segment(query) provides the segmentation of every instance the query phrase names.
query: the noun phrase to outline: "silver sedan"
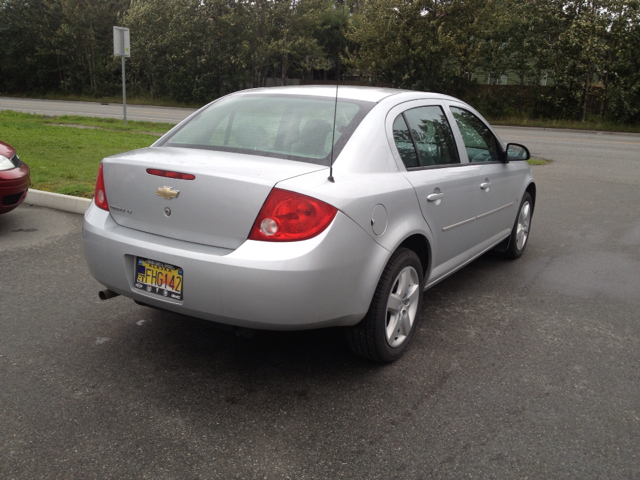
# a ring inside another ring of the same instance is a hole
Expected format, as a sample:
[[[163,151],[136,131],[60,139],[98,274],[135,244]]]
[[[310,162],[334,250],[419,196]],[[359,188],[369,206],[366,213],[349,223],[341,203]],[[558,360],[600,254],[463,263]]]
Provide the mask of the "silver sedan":
[[[283,330],[344,326],[353,351],[376,362],[391,362],[403,353],[415,330],[424,291],[493,248],[512,258],[520,257],[527,243],[536,194],[524,145],[504,145],[480,114],[461,100],[438,94],[377,88],[313,86],[247,90],[223,97],[187,118],[150,147],[105,158],[99,168],[94,201],[86,213],[83,227],[85,256],[91,273],[107,289],[99,293],[103,299],[122,294],[139,303],[240,328]]]

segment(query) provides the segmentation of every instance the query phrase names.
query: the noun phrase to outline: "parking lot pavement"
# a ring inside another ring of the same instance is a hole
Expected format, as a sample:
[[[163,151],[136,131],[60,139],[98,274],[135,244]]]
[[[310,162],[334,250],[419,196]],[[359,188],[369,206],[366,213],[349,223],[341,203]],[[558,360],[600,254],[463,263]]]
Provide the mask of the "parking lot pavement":
[[[405,357],[390,366],[375,366],[350,354],[339,329],[303,332],[263,333],[247,341],[208,323],[141,307],[122,296],[102,303],[97,298],[98,285],[88,273],[82,254],[80,215],[23,205],[0,220],[0,478],[248,478],[416,479],[427,478],[640,478],[640,233],[638,176],[631,153],[609,158],[608,174],[598,181],[591,170],[568,174],[583,154],[579,150],[533,170],[539,187],[529,246],[522,259],[509,262],[488,254],[425,293],[424,318]],[[585,169],[598,169],[596,159],[587,159]],[[499,133],[516,142],[518,131]]]

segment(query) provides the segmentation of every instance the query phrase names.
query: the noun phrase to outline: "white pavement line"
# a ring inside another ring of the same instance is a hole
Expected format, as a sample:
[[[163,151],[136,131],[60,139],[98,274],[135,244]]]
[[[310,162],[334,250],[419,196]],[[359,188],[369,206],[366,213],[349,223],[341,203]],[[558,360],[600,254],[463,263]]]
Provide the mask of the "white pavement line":
[[[37,190],[29,189],[26,198],[24,202],[28,204],[56,209],[73,213],[84,214],[88,208],[92,201],[92,200],[83,198]]]

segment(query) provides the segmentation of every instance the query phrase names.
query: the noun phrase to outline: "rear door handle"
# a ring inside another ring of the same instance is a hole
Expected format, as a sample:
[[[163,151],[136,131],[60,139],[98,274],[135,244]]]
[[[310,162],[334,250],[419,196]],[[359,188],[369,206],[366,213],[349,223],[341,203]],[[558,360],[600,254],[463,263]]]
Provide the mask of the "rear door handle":
[[[433,202],[442,198],[444,194],[442,193],[434,193],[427,196],[427,201],[432,202]]]
[[[491,185],[491,182],[485,182],[480,184],[480,188],[484,190],[484,189],[488,189]]]

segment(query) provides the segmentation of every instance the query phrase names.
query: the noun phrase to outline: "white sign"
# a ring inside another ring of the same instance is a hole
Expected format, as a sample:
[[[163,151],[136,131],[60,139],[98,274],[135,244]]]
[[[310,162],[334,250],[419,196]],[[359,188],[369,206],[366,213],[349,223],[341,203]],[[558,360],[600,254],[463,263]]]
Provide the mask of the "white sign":
[[[122,57],[130,57],[130,32],[128,28],[115,26],[113,27],[114,41],[114,55]]]

